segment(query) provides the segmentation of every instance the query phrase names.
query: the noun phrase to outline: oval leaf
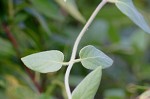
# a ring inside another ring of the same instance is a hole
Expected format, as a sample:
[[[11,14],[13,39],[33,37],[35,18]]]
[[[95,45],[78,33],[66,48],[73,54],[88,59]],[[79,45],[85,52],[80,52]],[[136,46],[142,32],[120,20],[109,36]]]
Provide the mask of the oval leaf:
[[[22,58],[21,59],[26,66],[31,69],[35,71],[41,72],[42,73],[53,72],[58,70],[62,67],[63,59],[64,61],[64,56],[62,52],[56,50],[52,50],[50,51],[46,51],[33,54],[30,55]]]
[[[94,97],[96,93],[100,83],[101,79],[102,71],[102,67],[100,66],[97,68],[85,77],[81,83],[76,87],[72,94],[72,99],[94,99]]]
[[[144,19],[144,18],[138,11],[135,7],[132,1],[133,0],[109,0],[107,1],[114,2],[121,12],[128,16],[133,22],[145,31],[145,32],[150,33],[150,28]]]
[[[89,45],[81,49],[81,50],[79,54],[81,61],[82,64],[85,68],[90,69],[94,69],[98,67],[98,66],[102,66],[102,68],[106,68],[112,65],[113,61],[113,60],[106,55],[101,51],[97,49],[93,46],[91,45]]]

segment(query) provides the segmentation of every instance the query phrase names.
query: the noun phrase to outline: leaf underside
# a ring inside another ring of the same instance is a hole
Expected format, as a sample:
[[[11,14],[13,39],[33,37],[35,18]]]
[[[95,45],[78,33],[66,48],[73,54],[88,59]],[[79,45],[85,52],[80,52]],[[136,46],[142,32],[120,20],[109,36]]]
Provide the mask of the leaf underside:
[[[98,67],[98,66],[102,66],[102,68],[106,68],[111,66],[113,64],[113,60],[110,58],[105,54],[104,53],[93,46],[91,45],[87,45],[89,46],[86,46],[80,50],[79,57],[80,55],[81,62],[84,67],[88,69],[92,69],[92,70]]]
[[[72,99],[94,99],[94,97],[96,93],[100,83],[102,74],[102,67],[100,66],[97,68],[85,77],[81,82],[74,90],[72,94]]]
[[[63,60],[64,60],[64,56],[62,52],[56,50],[52,50],[50,51],[46,51],[33,54],[27,56],[22,58],[21,59],[25,65],[29,68],[33,70],[41,73],[54,72],[59,70],[62,66]]]
[[[132,1],[133,0],[117,0],[115,1],[114,1],[119,10],[126,15],[137,25],[146,32],[149,33],[150,33],[150,27],[147,23],[144,18],[138,11],[134,5]]]
[[[145,91],[142,95],[140,95],[139,99],[149,99],[150,97],[150,90]]]

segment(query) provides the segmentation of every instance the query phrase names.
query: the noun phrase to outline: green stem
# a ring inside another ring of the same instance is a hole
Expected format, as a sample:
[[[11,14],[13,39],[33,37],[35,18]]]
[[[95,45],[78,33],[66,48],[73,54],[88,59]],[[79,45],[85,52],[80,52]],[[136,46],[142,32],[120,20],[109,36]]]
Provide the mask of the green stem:
[[[13,7],[14,9],[13,4],[13,0],[8,0],[8,14],[11,21],[13,18],[14,14]]]
[[[69,85],[69,78],[70,72],[74,63],[73,61],[75,60],[77,49],[80,41],[86,31],[96,16],[100,10],[107,2],[107,0],[102,0],[102,1],[97,7],[87,22],[80,33],[79,34],[74,44],[72,52],[71,58],[69,62],[69,65],[66,71],[65,77],[64,81],[65,79],[65,86],[68,97],[68,99],[72,99],[72,97]]]

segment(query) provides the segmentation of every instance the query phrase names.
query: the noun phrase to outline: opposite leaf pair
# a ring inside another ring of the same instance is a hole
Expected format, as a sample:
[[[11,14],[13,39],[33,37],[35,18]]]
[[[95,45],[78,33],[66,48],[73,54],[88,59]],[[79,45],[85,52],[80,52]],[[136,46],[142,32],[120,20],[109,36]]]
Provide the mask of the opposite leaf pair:
[[[64,60],[64,56],[62,52],[55,50],[50,50],[52,51],[48,51],[36,53],[28,56],[24,57],[21,59],[25,65],[29,68],[33,70],[41,73],[54,72],[59,70],[62,66],[63,65],[65,64]],[[102,66],[102,68],[106,68],[112,65],[113,61],[112,59],[111,59],[101,51],[97,49],[93,46],[91,45],[89,45],[81,49],[80,54],[79,52],[80,59],[79,59],[84,67],[88,69],[92,69],[92,70],[97,68],[98,66]]]
[[[89,45],[85,47],[81,49],[81,50],[79,53],[80,59],[79,59],[84,67],[88,69],[92,69],[93,71],[85,77],[82,81],[75,89],[72,94],[72,99],[93,99],[96,93],[101,80],[102,72],[102,68],[106,68],[112,65],[113,61],[113,60],[106,55],[101,51],[95,48],[94,46]],[[64,56],[62,52],[55,50],[50,50],[52,51],[47,51],[33,54],[22,58],[22,60],[27,67],[35,71],[37,71],[43,73],[52,72],[56,71],[60,69],[64,63],[63,60],[64,60]]]

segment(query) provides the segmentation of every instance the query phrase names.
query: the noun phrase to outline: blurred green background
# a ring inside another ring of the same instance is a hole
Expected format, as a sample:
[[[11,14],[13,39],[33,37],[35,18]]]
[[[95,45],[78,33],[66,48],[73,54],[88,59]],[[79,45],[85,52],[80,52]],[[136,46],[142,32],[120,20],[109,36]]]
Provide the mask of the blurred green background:
[[[65,61],[69,60],[74,42],[78,34],[98,4],[99,4],[100,0],[70,0],[66,3],[63,2],[63,0],[0,0],[0,99],[67,99],[64,86],[63,79],[66,68],[65,66],[57,72],[45,74],[36,73],[30,70],[24,66],[20,59],[20,58],[33,53],[43,51],[49,50],[53,50],[53,49],[62,51],[65,55]],[[100,12],[92,24],[87,31],[82,40],[79,46],[79,49],[87,45],[93,45],[100,49],[114,60],[113,66],[107,69],[103,70],[103,74],[101,84],[97,93],[95,99],[136,99],[139,95],[150,87],[150,35],[146,33],[138,27],[132,22],[116,8],[114,4],[107,4]],[[82,67],[81,63],[76,63],[71,72],[70,81],[72,91],[75,87],[90,71]],[[150,23],[150,0],[132,0],[141,13],[145,16],[146,20]]]

